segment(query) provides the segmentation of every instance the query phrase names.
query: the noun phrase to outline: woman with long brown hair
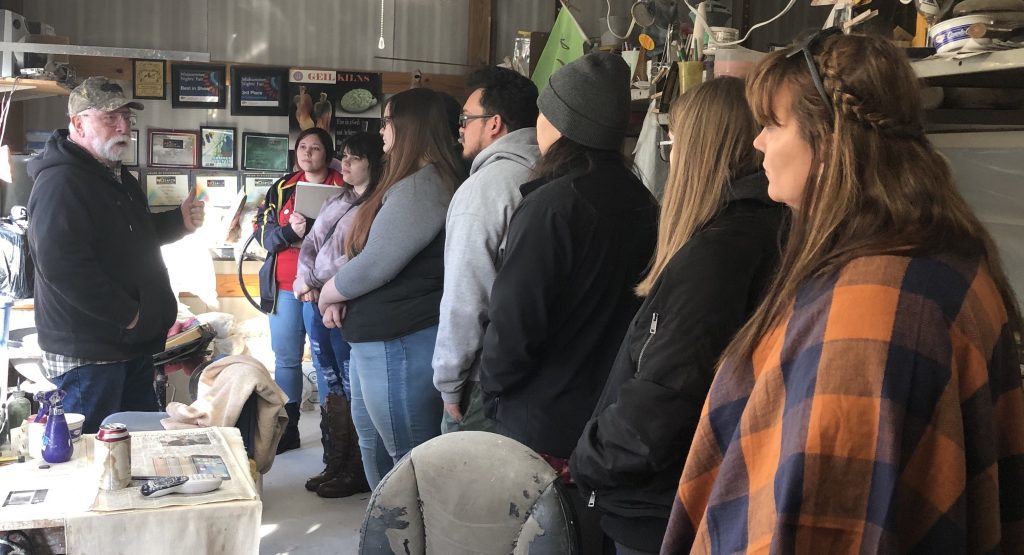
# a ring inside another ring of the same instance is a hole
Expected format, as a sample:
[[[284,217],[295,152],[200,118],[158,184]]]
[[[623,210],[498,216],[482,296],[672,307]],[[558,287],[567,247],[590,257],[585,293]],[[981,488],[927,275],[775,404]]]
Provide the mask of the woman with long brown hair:
[[[794,218],[780,272],[761,307],[725,351],[685,465],[662,553],[767,551],[819,553],[994,552],[1015,550],[1024,542],[1024,514],[1018,501],[1024,482],[1024,405],[1014,335],[1020,331],[1019,309],[991,238],[956,191],[948,165],[925,136],[918,82],[904,54],[883,38],[841,35],[830,30],[767,57],[754,72],[746,90],[756,118],[766,127],[753,144],[764,153],[770,196],[792,207]]]
[[[326,325],[340,328],[350,345],[350,378],[352,415],[358,434],[364,470],[372,489],[393,464],[415,446],[437,435],[443,406],[440,395],[433,385],[432,359],[443,287],[444,222],[451,195],[461,178],[453,152],[443,101],[435,91],[419,88],[397,93],[384,104],[382,133],[386,163],[378,186],[362,205],[345,240],[345,252],[350,260],[324,285],[318,302]]]
[[[766,178],[759,168],[760,157],[751,144],[759,129],[744,98],[744,82],[727,76],[704,83],[672,102],[668,129],[673,142],[669,174],[663,198],[656,251],[650,271],[636,289],[644,301],[628,329],[596,409],[571,457],[571,475],[591,502],[603,512],[602,527],[623,552],[642,554],[659,551],[680,474],[720,353],[757,306],[779,260],[779,231],[786,209],[768,198]]]

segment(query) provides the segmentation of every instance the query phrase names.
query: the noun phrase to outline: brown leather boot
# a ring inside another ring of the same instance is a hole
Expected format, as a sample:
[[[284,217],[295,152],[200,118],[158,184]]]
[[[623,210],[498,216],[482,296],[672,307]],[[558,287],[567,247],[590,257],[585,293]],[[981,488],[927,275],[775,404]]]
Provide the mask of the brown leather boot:
[[[332,450],[329,456],[328,467],[336,463],[338,470],[332,479],[321,484],[316,491],[318,496],[328,498],[339,498],[370,491],[363,469],[356,430],[352,421],[349,400],[341,395],[328,395],[326,402],[328,416],[330,420],[330,439]]]
[[[322,434],[321,439],[324,451],[324,461],[326,465],[323,471],[319,474],[308,479],[305,484],[305,489],[313,492],[317,491],[318,487],[324,483],[334,478],[340,468],[337,464],[334,465],[330,464],[331,459],[332,445],[330,435],[330,420],[326,407],[320,406],[321,418],[320,428]]]

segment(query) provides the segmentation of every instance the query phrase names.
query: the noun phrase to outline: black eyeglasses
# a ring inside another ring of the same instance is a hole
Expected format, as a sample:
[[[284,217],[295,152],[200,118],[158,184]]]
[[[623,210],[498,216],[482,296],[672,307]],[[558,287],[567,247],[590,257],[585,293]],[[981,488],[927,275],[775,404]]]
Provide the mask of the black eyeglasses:
[[[834,111],[834,107],[830,97],[826,91],[820,74],[813,57],[813,49],[828,37],[842,33],[841,29],[837,27],[831,27],[809,35],[794,46],[792,51],[786,54],[786,59],[791,58],[799,53],[803,53],[807,65],[814,84],[830,113]]]
[[[460,114],[459,119],[459,124],[461,128],[465,128],[469,120],[478,119],[484,119],[494,117],[495,114],[484,114],[476,115]]]

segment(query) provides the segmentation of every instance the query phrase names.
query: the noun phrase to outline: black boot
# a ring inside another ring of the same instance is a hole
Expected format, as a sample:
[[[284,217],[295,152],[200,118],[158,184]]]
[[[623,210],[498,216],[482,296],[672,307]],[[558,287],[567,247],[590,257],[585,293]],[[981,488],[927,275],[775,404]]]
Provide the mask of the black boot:
[[[324,451],[324,462],[326,466],[321,473],[308,479],[304,487],[309,491],[315,492],[320,485],[332,479],[336,474],[338,469],[328,463],[330,459],[328,455],[332,450],[330,431],[330,420],[326,407],[320,406],[321,418],[320,428],[322,434],[321,439]]]
[[[370,491],[363,469],[357,434],[352,421],[349,400],[342,395],[331,395],[327,397],[327,411],[330,422],[330,438],[331,450],[328,455],[328,468],[337,469],[332,479],[321,484],[316,491],[318,496],[328,498],[339,498]]]
[[[288,423],[277,447],[276,454],[280,454],[287,451],[300,448],[300,436],[298,426],[300,414],[299,406],[297,402],[290,402],[285,404],[285,409],[288,416]]]

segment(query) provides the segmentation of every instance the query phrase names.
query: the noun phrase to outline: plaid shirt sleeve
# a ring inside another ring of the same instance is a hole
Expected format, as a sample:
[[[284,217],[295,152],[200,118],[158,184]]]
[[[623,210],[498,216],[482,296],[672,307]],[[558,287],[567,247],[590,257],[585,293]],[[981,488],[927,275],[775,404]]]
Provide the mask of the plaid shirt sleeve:
[[[835,277],[804,286],[784,323],[767,335],[746,364],[724,364],[712,388],[682,476],[662,553],[796,552],[801,553],[977,552],[1010,551],[1024,547],[1024,504],[1024,405],[1018,364],[1004,306],[990,276],[976,264],[953,260],[879,256],[854,260]]]

